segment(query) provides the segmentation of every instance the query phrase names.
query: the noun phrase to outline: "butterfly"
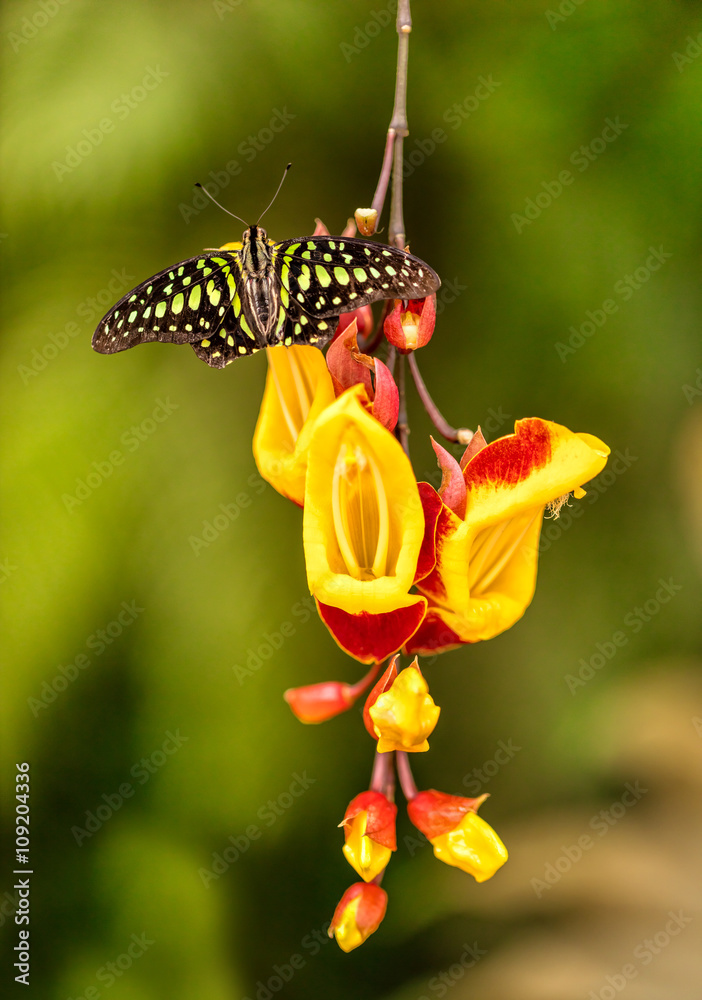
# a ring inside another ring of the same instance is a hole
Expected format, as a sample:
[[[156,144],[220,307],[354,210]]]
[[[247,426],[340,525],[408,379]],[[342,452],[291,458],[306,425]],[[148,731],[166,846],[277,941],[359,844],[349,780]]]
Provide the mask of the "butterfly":
[[[340,314],[381,299],[422,299],[440,288],[440,277],[424,261],[404,251],[367,240],[332,236],[313,236],[275,242],[268,239],[266,231],[256,223],[244,231],[241,243],[229,243],[218,249],[209,249],[160,272],[127,293],[101,320],[92,338],[92,347],[101,354],[113,354],[152,341],[191,345],[197,356],[213,368],[223,368],[235,360],[269,346],[314,345],[321,348],[331,340]]]

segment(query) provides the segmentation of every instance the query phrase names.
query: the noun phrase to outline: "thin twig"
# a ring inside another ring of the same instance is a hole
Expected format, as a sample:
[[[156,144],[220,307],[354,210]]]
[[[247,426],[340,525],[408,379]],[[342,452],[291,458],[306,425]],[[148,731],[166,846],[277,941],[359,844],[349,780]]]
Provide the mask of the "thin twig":
[[[434,426],[441,435],[449,441],[468,445],[473,437],[474,432],[466,428],[455,428],[450,425],[439,410],[432,398],[419,371],[414,352],[409,355],[409,366],[420,398]]]
[[[418,790],[414,780],[407,752],[397,751],[396,755],[397,761],[397,772],[403,793],[407,801],[411,801],[417,794]]]
[[[406,108],[409,37],[412,27],[410,0],[399,0],[396,25],[398,36],[398,54],[394,108],[389,131],[394,131],[395,137],[394,141],[391,207],[389,229],[389,242],[400,249],[404,249],[406,239],[403,209],[403,139],[409,134]]]
[[[382,213],[393,164],[393,151],[396,132],[392,126],[388,131],[381,172],[371,206],[377,213],[377,217],[374,231],[377,231],[378,222]]]
[[[406,404],[405,377],[405,359],[404,355],[400,355],[399,362],[399,375],[398,380],[399,402],[399,406],[397,430],[399,440],[406,455],[410,459],[409,444],[409,434],[410,432]]]
[[[373,333],[366,340],[362,340],[359,344],[359,349],[362,353],[369,354],[373,354],[383,339],[384,322],[394,305],[394,300],[388,299],[383,302],[383,308],[379,320]]]

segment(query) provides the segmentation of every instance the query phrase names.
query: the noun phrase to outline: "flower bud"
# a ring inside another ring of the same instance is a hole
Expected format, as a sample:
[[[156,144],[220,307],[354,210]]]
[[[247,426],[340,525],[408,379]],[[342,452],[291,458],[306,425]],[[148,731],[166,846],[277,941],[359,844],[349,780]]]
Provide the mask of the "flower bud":
[[[303,723],[314,724],[326,721],[347,710],[353,705],[354,701],[351,685],[340,682],[330,681],[286,690],[283,695],[294,715]]]
[[[434,331],[436,319],[436,296],[432,295],[422,299],[410,299],[405,309],[403,300],[395,300],[393,308],[384,321],[384,332],[387,340],[402,353],[408,353],[427,344],[431,338]]]
[[[387,904],[387,895],[381,887],[371,883],[358,882],[347,889],[336,908],[328,933],[330,937],[334,935],[340,948],[347,953],[360,946],[379,926],[385,915]]]
[[[368,710],[378,742],[377,749],[380,753],[396,750],[408,752],[423,752],[429,749],[427,738],[436,726],[440,712],[428,692],[428,686],[415,659],[414,663],[400,672],[387,690],[380,694]]]
[[[431,789],[417,794],[408,805],[408,814],[412,823],[432,842],[435,857],[445,863],[457,867],[473,876],[479,883],[492,877],[508,858],[507,850],[495,831],[477,814],[477,810],[488,795],[483,795],[476,799],[454,796]]]
[[[342,850],[348,862],[366,882],[372,881],[387,865],[396,846],[395,822],[397,807],[380,792],[371,790],[360,794],[353,799],[347,809],[342,824],[346,841]]]
[[[359,208],[355,210],[354,216],[358,229],[363,236],[369,236],[373,235],[376,229],[378,214],[377,210],[370,208]]]

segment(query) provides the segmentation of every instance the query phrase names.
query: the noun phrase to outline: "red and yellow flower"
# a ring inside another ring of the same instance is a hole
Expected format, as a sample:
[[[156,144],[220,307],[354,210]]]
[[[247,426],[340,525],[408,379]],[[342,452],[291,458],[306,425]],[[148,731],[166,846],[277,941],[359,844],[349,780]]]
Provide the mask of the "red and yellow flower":
[[[303,537],[309,589],[315,598],[321,617],[340,646],[361,662],[380,662],[407,642],[422,621],[427,603],[423,596],[408,593],[415,580],[425,529],[425,520],[417,484],[410,463],[396,437],[367,411],[368,398],[364,385],[356,384],[346,390],[318,417],[309,446],[304,506]]]
[[[461,467],[443,448],[435,445],[444,476],[440,492],[441,504],[435,532],[435,564],[433,570],[416,584],[429,603],[421,626],[407,644],[407,651],[427,654],[494,637],[517,622],[532,600],[536,582],[539,536],[545,507],[572,492],[577,497],[584,496],[582,485],[603,470],[610,449],[592,434],[577,434],[554,422],[533,418],[517,421],[514,433],[482,447],[482,439],[468,448]],[[437,496],[425,483],[421,494],[428,510],[436,511]]]
[[[408,814],[412,822],[432,843],[435,857],[445,863],[459,868],[471,875],[480,883],[489,879],[508,859],[507,850],[495,831],[477,814],[477,810],[486,798],[486,794],[474,799],[455,796],[431,789],[418,793],[408,804]]]
[[[397,807],[383,794],[377,791],[370,790],[360,794],[353,799],[347,808],[342,824],[345,834],[344,855],[351,866],[366,882],[370,882],[384,870],[397,847],[395,826]]]
[[[378,753],[394,751],[424,752],[429,749],[428,737],[433,731],[438,721],[440,709],[434,702],[429,692],[427,683],[415,658],[415,662],[397,674],[388,688],[368,699],[367,710],[377,742]]]
[[[387,895],[381,887],[372,883],[359,882],[348,888],[338,904],[328,931],[329,937],[334,936],[340,948],[347,953],[360,946],[378,927],[384,918],[387,906]]]

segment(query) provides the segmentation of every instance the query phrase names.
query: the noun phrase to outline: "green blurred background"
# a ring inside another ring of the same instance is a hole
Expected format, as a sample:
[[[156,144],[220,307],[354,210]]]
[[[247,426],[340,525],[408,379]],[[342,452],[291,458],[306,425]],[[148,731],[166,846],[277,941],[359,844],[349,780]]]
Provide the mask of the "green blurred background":
[[[624,456],[588,488],[581,516],[546,523],[537,594],[523,621],[495,641],[447,654],[427,669],[434,699],[445,708],[429,753],[415,762],[418,784],[463,794],[492,793],[482,812],[509,844],[511,862],[484,886],[434,860],[401,813],[398,850],[385,879],[390,905],[382,930],[348,957],[320,934],[351,877],[336,828],[348,800],[367,785],[372,749],[356,710],[322,727],[301,727],[280,697],[287,686],[360,674],[306,610],[300,512],[257,478],[250,445],[266,369],[261,355],[220,372],[206,368],[188,348],[151,345],[110,358],[89,349],[95,321],[127,288],[171,263],[240,236],[241,225],[195,197],[194,181],[215,181],[230,210],[253,220],[270,198],[288,159],[295,165],[265,225],[275,239],[310,233],[317,215],[334,231],[372,197],[391,109],[396,46],[391,5],[317,0],[33,1],[4,3],[3,260],[3,526],[1,590],[6,625],[1,732],[3,989],[47,1000],[102,996],[115,1000],[269,1000],[269,996],[563,1000],[619,994],[640,1000],[698,1000],[702,978],[700,571],[702,564],[702,415],[699,269],[702,246],[702,8],[690,0],[416,1],[410,54],[407,228],[413,250],[439,270],[446,290],[434,340],[421,356],[423,374],[449,420],[498,437],[520,416],[538,415],[599,436]],[[32,763],[32,987],[11,982],[13,764]],[[411,400],[412,454],[419,477],[434,469],[427,418]],[[134,936],[150,942],[128,968],[109,973]],[[242,850],[214,879],[203,877],[234,837]],[[610,298],[618,307],[589,337],[577,331]],[[290,804],[289,783],[304,772],[313,784]],[[651,247],[666,255],[657,271],[645,270]],[[640,790],[635,806],[621,806],[627,783]],[[608,118],[619,125],[613,141],[599,142]],[[672,581],[673,597],[661,605],[659,580]],[[481,77],[491,83],[488,97],[474,100]],[[617,630],[627,642],[607,659]],[[469,970],[466,943],[482,954]],[[287,976],[294,953],[305,963]]]

